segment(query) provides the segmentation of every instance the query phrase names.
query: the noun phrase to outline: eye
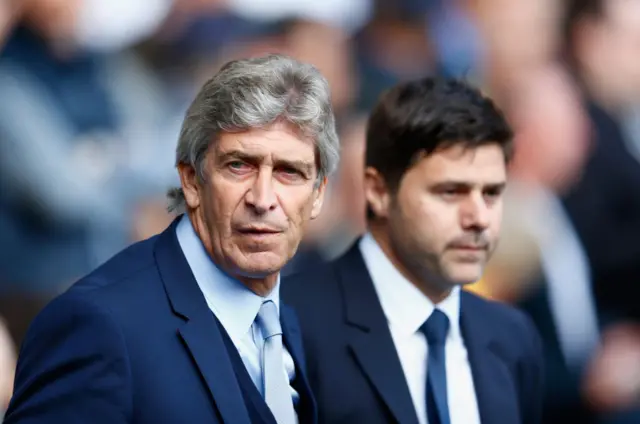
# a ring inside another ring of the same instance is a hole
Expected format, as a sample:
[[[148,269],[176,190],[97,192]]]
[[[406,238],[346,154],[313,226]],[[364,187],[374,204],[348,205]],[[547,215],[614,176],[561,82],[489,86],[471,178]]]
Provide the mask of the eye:
[[[226,166],[232,171],[237,173],[240,172],[245,172],[249,170],[249,165],[239,160],[235,160],[227,163]]]
[[[278,167],[275,171],[289,179],[299,179],[304,178],[304,176],[301,171],[293,167],[288,166],[284,166],[282,167]]]
[[[442,188],[439,192],[440,196],[447,200],[453,200],[459,197],[465,193],[465,191],[463,188],[455,187],[444,187],[446,188]]]
[[[228,163],[228,166],[234,169],[237,169],[242,167],[243,165],[244,167],[244,163],[240,161],[232,161]]]
[[[501,197],[503,191],[502,188],[493,188],[485,191],[484,194],[485,197],[491,199],[491,200],[495,200]]]

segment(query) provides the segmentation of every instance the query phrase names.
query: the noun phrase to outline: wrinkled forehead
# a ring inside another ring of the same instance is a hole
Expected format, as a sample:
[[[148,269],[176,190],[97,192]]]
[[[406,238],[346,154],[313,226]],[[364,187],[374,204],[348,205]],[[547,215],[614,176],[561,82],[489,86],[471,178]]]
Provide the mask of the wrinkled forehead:
[[[222,133],[214,144],[213,149],[217,158],[229,156],[243,156],[261,162],[272,162],[281,160],[310,162],[314,166],[316,162],[316,145],[313,139],[303,136],[288,126],[280,124],[264,128],[259,128],[238,132],[228,132]]]

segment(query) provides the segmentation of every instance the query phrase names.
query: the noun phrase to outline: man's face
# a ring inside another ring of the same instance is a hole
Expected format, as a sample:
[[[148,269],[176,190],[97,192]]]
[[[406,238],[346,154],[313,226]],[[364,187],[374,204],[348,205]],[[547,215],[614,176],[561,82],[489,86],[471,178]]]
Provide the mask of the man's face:
[[[587,66],[598,69],[599,77],[604,81],[597,82],[610,92],[608,96],[614,96],[615,100],[623,103],[636,102],[640,95],[640,3],[636,0],[607,0],[605,4],[605,15],[588,26],[587,37],[582,41],[590,57],[590,62]]]
[[[623,78],[628,85],[626,90],[632,90],[632,94],[636,96],[635,101],[640,94],[640,3],[636,0],[617,0],[610,1],[607,22],[607,31],[609,43],[607,47],[612,50],[612,63],[608,64],[614,69],[614,78]]]
[[[23,11],[25,20],[33,28],[48,40],[67,41],[71,40],[76,29],[83,3],[82,0],[28,0],[24,2]]]
[[[482,275],[484,267],[495,247],[499,236],[503,205],[502,194],[506,180],[506,167],[503,151],[496,143],[471,149],[456,146],[438,151],[422,158],[405,173],[395,194],[390,195],[387,213],[389,240],[396,256],[410,272],[422,280],[432,282],[444,289],[453,284],[464,284],[477,281]]]
[[[208,151],[206,159],[206,178],[203,184],[195,183],[195,189],[189,189],[188,181],[194,181],[195,175],[191,169],[181,169],[186,200],[197,226],[203,226],[199,230],[203,243],[217,264],[231,274],[251,278],[262,278],[277,273],[294,254],[302,238],[305,224],[320,213],[326,181],[316,184],[318,172],[316,165],[315,146],[312,140],[302,138],[286,124],[277,123],[263,129],[254,129],[239,133],[223,133]]]

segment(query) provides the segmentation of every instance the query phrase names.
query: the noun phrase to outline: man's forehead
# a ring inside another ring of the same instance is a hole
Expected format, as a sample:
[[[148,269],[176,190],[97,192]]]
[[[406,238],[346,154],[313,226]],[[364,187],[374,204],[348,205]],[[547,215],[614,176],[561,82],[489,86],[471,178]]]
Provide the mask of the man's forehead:
[[[265,159],[300,160],[313,161],[315,157],[315,148],[312,142],[302,139],[284,138],[276,138],[271,134],[266,133],[264,137],[247,137],[246,134],[237,134],[221,137],[218,143],[215,143],[215,150],[218,155],[228,155],[230,154],[251,156],[257,159]]]
[[[476,147],[470,147],[458,145],[438,150],[422,157],[422,160],[430,165],[455,167],[484,166],[495,166],[501,164],[506,166],[505,161],[505,157],[503,149],[498,144],[489,144]]]
[[[465,148],[461,146],[456,146],[434,152],[427,156],[422,157],[416,165],[421,175],[430,179],[463,181],[472,182],[485,181],[498,184],[506,179],[506,164],[503,150],[497,145],[488,145],[475,148]]]

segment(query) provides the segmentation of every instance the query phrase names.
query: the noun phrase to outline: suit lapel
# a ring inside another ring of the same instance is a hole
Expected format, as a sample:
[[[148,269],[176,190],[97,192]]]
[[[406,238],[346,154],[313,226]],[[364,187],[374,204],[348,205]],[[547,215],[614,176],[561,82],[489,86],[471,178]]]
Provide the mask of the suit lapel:
[[[336,263],[345,299],[347,324],[351,327],[350,340],[350,348],[362,370],[399,424],[418,424],[418,420],[402,367],[389,330],[388,324],[367,269],[356,242],[352,248]]]
[[[502,356],[498,345],[492,336],[495,332],[495,328],[490,320],[490,315],[483,313],[484,302],[463,290],[461,294],[461,330],[467,349],[472,372],[476,396],[482,424],[510,424],[520,422],[521,417],[518,408],[517,389],[514,385],[508,363]]]
[[[155,251],[155,256],[158,268],[174,313],[186,322],[177,330],[205,383],[224,422],[228,424],[250,424],[249,416],[244,403],[243,397],[219,329],[193,276],[177,240],[176,232],[177,218],[168,229],[158,236]]]
[[[280,312],[280,317],[285,344],[297,365],[304,369],[306,368],[300,328],[294,311],[289,307],[281,303]]]
[[[306,364],[299,324],[294,311],[289,307],[281,303],[280,314],[285,346],[286,346],[294,361],[296,369],[296,388],[299,392],[300,398],[300,408],[298,408],[299,420],[300,423],[313,424],[317,422],[317,406],[306,376]]]

